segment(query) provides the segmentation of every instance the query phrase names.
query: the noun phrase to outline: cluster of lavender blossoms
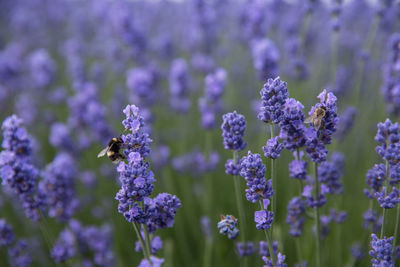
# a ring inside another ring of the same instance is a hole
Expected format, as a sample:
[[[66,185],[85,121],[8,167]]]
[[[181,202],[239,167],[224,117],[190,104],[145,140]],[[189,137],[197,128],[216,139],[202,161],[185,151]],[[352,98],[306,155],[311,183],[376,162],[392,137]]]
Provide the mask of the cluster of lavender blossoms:
[[[400,126],[397,122],[393,123],[389,118],[383,123],[378,123],[377,127],[378,129],[375,139],[379,144],[375,150],[386,164],[377,164],[366,173],[366,182],[369,188],[364,190],[364,192],[371,202],[375,198],[383,210],[382,216],[378,217],[378,211],[374,210],[372,205],[364,215],[364,227],[372,231],[380,231],[380,238],[372,233],[371,248],[370,254],[373,258],[372,262],[374,266],[394,266],[394,250],[396,237],[390,237],[386,238],[387,210],[398,207],[397,211],[399,214],[400,193],[399,187],[400,167],[399,163],[400,143]],[[396,220],[396,225],[400,222]],[[396,236],[397,230],[394,231]]]
[[[143,131],[144,124],[144,120],[139,112],[139,108],[133,105],[128,105],[124,110],[126,117],[122,123],[129,133],[121,136],[124,143],[124,150],[123,152],[126,156],[127,162],[121,161],[117,168],[121,184],[121,188],[115,197],[119,202],[118,207],[118,211],[123,214],[126,220],[134,225],[136,230],[137,224],[141,225],[144,231],[154,234],[157,229],[172,228],[176,212],[181,206],[181,202],[176,196],[165,193],[161,193],[153,199],[149,197],[153,193],[155,180],[153,172],[150,169],[150,165],[147,159],[151,154],[150,145],[151,140],[146,132]],[[160,259],[152,259],[153,255],[153,251],[146,251],[151,255],[147,255],[144,248],[145,258],[142,263],[158,261]],[[145,233],[145,243],[152,244],[154,240],[149,240],[149,235]],[[142,236],[137,232],[139,240],[143,240]]]
[[[3,247],[8,247],[9,262],[10,266],[14,266],[27,267],[32,264],[32,258],[29,254],[27,247],[27,242],[23,239],[16,240],[15,234],[11,225],[7,223],[5,219],[0,218],[0,249],[3,249]]]
[[[0,154],[0,175],[2,179],[2,184],[8,192],[15,195],[20,201],[25,211],[26,216],[30,219],[36,221],[40,220],[40,210],[44,208],[43,197],[43,192],[39,192],[37,185],[39,173],[37,169],[32,163],[32,140],[23,126],[22,120],[14,114],[4,120],[2,125],[3,137],[2,148],[4,149]]]
[[[207,74],[205,79],[205,83],[204,96],[199,99],[199,107],[202,114],[202,126],[206,129],[212,129],[216,127],[216,119],[221,111],[223,105],[222,98],[226,84],[227,77],[227,73],[223,68],[217,68],[214,73]]]
[[[169,76],[170,90],[170,104],[173,110],[180,113],[184,113],[188,111],[190,107],[190,101],[189,97],[190,89],[190,79],[188,67],[187,62],[181,58],[177,58],[172,63],[171,68]]]

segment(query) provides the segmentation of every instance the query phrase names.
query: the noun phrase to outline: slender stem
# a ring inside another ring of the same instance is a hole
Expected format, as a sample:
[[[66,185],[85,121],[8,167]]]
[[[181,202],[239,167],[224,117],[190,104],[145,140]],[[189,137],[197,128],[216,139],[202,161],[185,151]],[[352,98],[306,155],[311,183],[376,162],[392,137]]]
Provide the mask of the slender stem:
[[[268,230],[265,230],[264,228],[264,233],[266,237],[267,243],[268,241],[268,246],[272,262],[273,262],[273,266],[275,266],[276,258],[275,253],[274,255],[273,246],[272,234],[271,230],[269,235]],[[260,200],[259,202],[261,209],[265,209],[265,208],[262,201]],[[271,229],[272,231],[272,228]]]
[[[241,196],[240,185],[240,177],[236,175],[236,176],[233,177],[234,181],[234,185],[236,198],[237,205],[239,216],[239,224],[241,240],[243,244],[244,245],[245,245],[246,237],[246,230],[245,215],[242,198]],[[233,158],[236,166],[237,163],[238,165],[238,151],[234,151],[233,154]],[[247,266],[247,257],[243,257],[244,262],[244,266]]]
[[[297,253],[298,263],[301,263],[303,258],[302,255],[301,247],[300,236],[299,237],[295,237],[296,243],[296,249]]]
[[[206,243],[204,256],[203,267],[207,267],[212,266],[211,261],[212,256],[212,252],[213,242],[208,238],[206,238]]]
[[[394,236],[393,247],[392,254],[394,254],[396,249],[398,238],[399,233],[400,217],[400,204],[397,204],[396,214],[396,218],[395,227]]]
[[[133,227],[135,231],[139,241],[142,247],[143,254],[146,259],[150,262],[150,258],[144,241],[139,229],[136,223],[134,222],[132,222]]]
[[[390,166],[388,161],[386,159],[386,178],[384,184],[385,182],[385,190],[384,194],[386,195],[389,189],[388,190],[390,175]],[[380,239],[382,239],[385,233],[385,225],[387,221],[387,209],[383,208],[383,215],[382,224],[381,228]]]
[[[146,224],[144,224],[144,228],[143,226],[145,237],[145,242],[146,248],[148,252],[149,255],[152,255],[152,252],[150,244],[151,244],[151,239],[149,233],[148,228]]]
[[[317,262],[317,266],[320,267],[322,266],[321,244],[320,215],[319,208],[318,206],[314,208],[315,213],[316,233],[316,246],[317,252],[316,250]],[[318,163],[314,162],[315,178],[315,198],[318,202],[319,204],[319,188],[318,169]]]
[[[271,159],[271,169],[272,187],[274,193],[271,200],[272,211],[273,211],[275,215],[276,217],[276,208],[277,190],[277,185],[275,169],[275,164],[276,164],[274,159]],[[274,138],[274,125],[271,123],[270,125],[271,139]]]

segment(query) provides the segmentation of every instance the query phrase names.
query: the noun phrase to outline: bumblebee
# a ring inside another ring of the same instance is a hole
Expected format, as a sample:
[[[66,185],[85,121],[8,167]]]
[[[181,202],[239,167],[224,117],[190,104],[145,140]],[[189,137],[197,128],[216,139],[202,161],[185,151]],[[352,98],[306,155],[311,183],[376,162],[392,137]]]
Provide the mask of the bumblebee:
[[[107,155],[110,160],[115,164],[117,164],[123,159],[125,159],[125,156],[119,152],[124,143],[123,142],[121,138],[122,137],[113,137],[109,142],[106,148],[103,149],[97,156],[98,158]]]
[[[325,106],[321,106],[321,107],[315,109],[314,113],[309,117],[305,119],[304,123],[311,123],[317,131],[318,130],[319,130],[322,125],[323,127],[323,119],[325,116],[327,109]]]

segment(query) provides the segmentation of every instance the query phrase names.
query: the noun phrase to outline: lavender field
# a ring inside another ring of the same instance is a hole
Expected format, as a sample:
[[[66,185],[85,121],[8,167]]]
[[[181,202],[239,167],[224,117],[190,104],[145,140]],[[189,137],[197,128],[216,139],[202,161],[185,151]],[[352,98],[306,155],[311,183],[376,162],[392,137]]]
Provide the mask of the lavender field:
[[[31,266],[90,267],[95,266],[192,267],[286,267],[323,267],[400,266],[400,2],[395,0],[36,0],[0,0],[0,266]]]

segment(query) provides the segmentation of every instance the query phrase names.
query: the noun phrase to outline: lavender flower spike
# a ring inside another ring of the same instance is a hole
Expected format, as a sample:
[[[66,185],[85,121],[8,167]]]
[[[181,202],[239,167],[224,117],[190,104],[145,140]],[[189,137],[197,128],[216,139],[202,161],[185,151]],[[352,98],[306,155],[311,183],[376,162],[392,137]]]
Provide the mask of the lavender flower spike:
[[[369,255],[373,257],[372,262],[373,267],[378,267],[383,266],[394,267],[394,261],[392,255],[393,241],[394,237],[379,239],[375,234],[371,234],[372,239],[370,244],[372,249],[369,251]]]
[[[237,228],[238,221],[234,216],[230,215],[225,215],[227,216],[221,215],[221,220],[222,221],[218,222],[218,228],[220,233],[227,236],[230,239],[234,239],[238,236],[239,232],[239,231]]]
[[[286,82],[280,80],[280,77],[277,77],[273,79],[268,79],[264,86],[260,92],[262,103],[259,114],[258,115],[258,119],[263,121],[266,123],[278,123],[283,120],[284,114],[283,109],[285,102],[289,97],[289,93],[288,91]]]
[[[235,111],[232,113],[228,113],[223,115],[223,122],[221,128],[223,131],[222,135],[224,139],[224,145],[225,149],[230,150],[235,150],[239,151],[244,149],[247,145],[243,138],[246,128],[246,123],[244,115],[239,114]]]

